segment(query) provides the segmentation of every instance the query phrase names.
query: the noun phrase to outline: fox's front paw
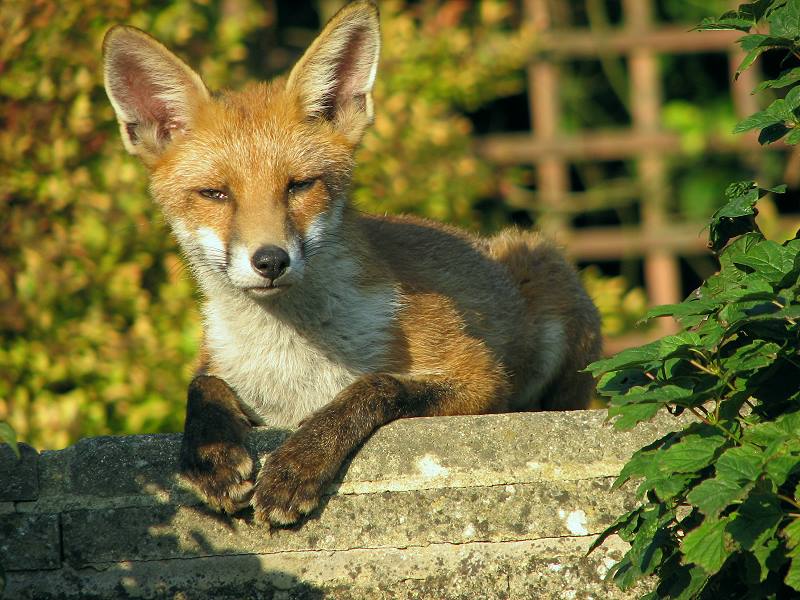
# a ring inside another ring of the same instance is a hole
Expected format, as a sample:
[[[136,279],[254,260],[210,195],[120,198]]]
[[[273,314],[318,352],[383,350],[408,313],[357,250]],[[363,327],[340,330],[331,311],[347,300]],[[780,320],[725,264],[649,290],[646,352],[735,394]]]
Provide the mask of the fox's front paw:
[[[227,442],[219,442],[195,448],[192,452],[183,452],[181,458],[181,476],[184,481],[188,482],[206,503],[212,508],[231,514],[243,509],[248,505],[254,485],[250,479],[253,469],[253,462],[248,452],[243,446]]]
[[[339,465],[328,464],[324,456],[305,445],[298,435],[294,435],[268,457],[258,475],[251,501],[257,521],[275,526],[285,526],[292,525],[311,512],[318,506],[322,490],[336,472]]]

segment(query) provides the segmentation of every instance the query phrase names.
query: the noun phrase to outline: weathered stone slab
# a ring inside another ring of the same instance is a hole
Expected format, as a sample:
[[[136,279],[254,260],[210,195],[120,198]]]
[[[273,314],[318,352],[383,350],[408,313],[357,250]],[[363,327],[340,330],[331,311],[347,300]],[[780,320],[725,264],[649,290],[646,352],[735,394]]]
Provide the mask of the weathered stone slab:
[[[39,489],[37,464],[39,456],[36,450],[26,444],[19,444],[20,458],[16,456],[10,447],[4,444],[0,444],[0,501],[29,501],[34,500],[38,497]]]
[[[407,419],[397,421],[378,430],[365,444],[348,467],[337,493],[356,493],[440,487],[463,487],[549,480],[571,480],[615,476],[634,451],[658,438],[675,425],[675,418],[658,418],[632,432],[621,433],[604,423],[606,410],[524,413]]]
[[[321,509],[299,528],[273,531],[248,519],[223,516],[198,506],[169,506],[70,511],[63,514],[64,546],[65,558],[75,567],[127,560],[149,560],[218,554],[264,553],[309,550],[345,550],[350,548],[419,546],[442,542],[499,541],[525,540],[549,537],[591,535],[600,531],[626,508],[627,493],[610,490],[612,479],[606,478],[571,482],[546,482],[484,487],[422,490],[331,497]],[[114,535],[97,535],[112,530]]]
[[[624,552],[624,544],[615,539],[588,557],[583,556],[590,542],[588,538],[565,537],[521,542],[472,542],[461,544],[435,544],[419,547],[368,549],[358,548],[335,552],[323,551],[260,555],[235,555],[207,558],[115,563],[100,569],[70,570],[61,577],[53,574],[10,573],[8,597],[24,599],[80,598],[84,600],[118,597],[192,599],[334,599],[338,600],[411,598],[467,600],[566,599],[618,599],[639,597],[645,589],[639,588],[624,594],[603,579],[609,568]]]
[[[38,569],[57,569],[61,563],[61,555],[59,521],[59,515],[53,514],[29,514],[7,513],[0,515],[0,563],[6,571]]]
[[[645,424],[636,431],[622,434],[603,424],[605,410],[568,413],[534,413],[409,419],[397,421],[378,430],[345,467],[327,493],[346,494],[364,494],[393,491],[500,485],[541,481],[575,480],[615,476],[632,452],[664,433],[666,424],[674,425],[674,419]],[[36,503],[19,505],[17,510],[49,512],[82,508],[87,502],[94,507],[144,506],[162,504],[190,504],[198,502],[179,482],[177,475],[177,459],[180,442],[180,434],[90,438],[62,451],[43,453],[40,463],[41,497]],[[248,437],[248,446],[258,463],[288,435],[286,431],[256,429]]]
[[[75,453],[70,462],[70,472],[72,489],[74,494],[106,497],[146,494],[149,486],[164,489],[174,485],[174,476],[177,471],[178,450],[180,445],[180,435],[160,435],[104,436],[80,440],[75,446]]]

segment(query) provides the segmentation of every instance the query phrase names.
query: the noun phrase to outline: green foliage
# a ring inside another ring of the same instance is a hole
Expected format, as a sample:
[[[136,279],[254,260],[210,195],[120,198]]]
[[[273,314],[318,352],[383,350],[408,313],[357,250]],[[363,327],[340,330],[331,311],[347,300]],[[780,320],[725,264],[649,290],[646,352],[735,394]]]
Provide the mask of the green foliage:
[[[147,194],[145,172],[122,148],[111,108],[103,90],[100,47],[104,33],[112,23],[127,22],[148,29],[181,54],[204,58],[203,70],[210,85],[218,85],[222,74],[230,84],[244,79],[242,42],[267,17],[256,1],[241,3],[242,13],[232,11],[222,20],[223,2],[195,3],[183,0],[146,11],[143,2],[103,1],[58,4],[4,3],[0,6],[0,30],[4,31],[0,54],[0,183],[0,196],[4,205],[0,258],[0,416],[11,424],[21,439],[40,447],[61,447],[80,436],[114,432],[178,430],[182,422],[182,405],[200,330],[192,286],[181,270],[175,246]]]
[[[523,68],[535,42],[535,36],[527,31],[509,27],[510,7],[503,2],[485,2],[475,13],[453,20],[446,7],[439,8],[433,3],[424,4],[424,14],[416,19],[401,1],[381,2],[382,53],[375,93],[376,119],[358,154],[354,195],[359,206],[371,212],[414,213],[463,225],[477,225],[476,201],[490,194],[495,181],[490,167],[474,153],[471,123],[462,112],[474,110],[493,99],[518,93],[524,89]]]
[[[0,243],[0,418],[13,426],[20,438],[40,448],[62,447],[86,435],[180,430],[183,420],[185,391],[192,372],[200,335],[196,293],[158,209],[148,197],[146,173],[137,160],[124,152],[111,106],[102,87],[101,40],[113,23],[128,23],[150,32],[199,71],[210,88],[237,87],[248,80],[267,78],[257,67],[269,62],[254,52],[276,21],[274,10],[255,0],[182,0],[154,4],[139,0],[88,0],[78,3],[0,3],[0,200],[3,204]],[[512,28],[508,3],[493,1],[471,9],[462,3],[415,3],[418,18],[412,17],[405,2],[381,2],[384,48],[376,93],[377,119],[360,152],[355,194],[360,206],[369,211],[409,211],[470,225],[476,222],[474,205],[493,186],[494,174],[475,157],[470,122],[456,110],[472,110],[495,97],[523,90],[523,65],[534,36]]]
[[[666,409],[676,416],[688,411],[697,420],[635,453],[619,475],[615,487],[636,479],[641,503],[602,533],[593,548],[615,532],[632,547],[610,573],[616,583],[624,590],[646,575],[658,576],[657,588],[645,598],[785,598],[800,592],[800,321],[800,235],[781,244],[765,238],[755,223],[757,201],[768,192],[783,192],[783,187],[764,190],[751,181],[729,185],[724,206],[711,218],[709,246],[717,252],[721,268],[683,303],[651,309],[647,318],[672,316],[681,324],[683,331],[590,365],[590,370],[599,377],[599,392],[610,399],[609,417],[617,429],[629,429]],[[800,36],[800,1],[774,2],[762,0],[703,23],[703,29],[734,28],[748,30],[762,18],[769,22],[772,48],[790,47]],[[791,88],[782,106],[793,107],[781,123],[791,130],[799,87]],[[738,130],[773,128],[776,122],[756,116],[739,124]],[[787,69],[773,87],[795,86],[799,80]]]
[[[581,276],[582,282],[601,315],[603,336],[617,336],[632,329],[645,315],[647,311],[647,299],[644,291],[640,288],[629,289],[629,284],[623,276],[609,277],[602,276],[598,268],[591,266],[582,271]]]

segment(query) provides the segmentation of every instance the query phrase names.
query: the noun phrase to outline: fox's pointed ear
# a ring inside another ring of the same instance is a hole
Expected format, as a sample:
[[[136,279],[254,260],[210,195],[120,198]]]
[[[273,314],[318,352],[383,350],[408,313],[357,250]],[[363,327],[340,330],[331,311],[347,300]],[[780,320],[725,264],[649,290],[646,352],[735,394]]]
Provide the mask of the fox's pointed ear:
[[[199,105],[209,99],[209,93],[199,76],[160,43],[140,30],[125,26],[115,26],[107,32],[103,44],[105,88],[116,113],[125,147],[132,154],[140,156],[145,163],[151,164],[173,139],[190,128],[192,116]]]
[[[330,121],[354,144],[359,141],[366,127],[373,119],[372,89],[376,75],[380,46],[380,33],[378,9],[372,1],[360,0],[347,5],[332,18],[290,73],[286,88],[297,94],[307,115],[313,118],[321,117]]]

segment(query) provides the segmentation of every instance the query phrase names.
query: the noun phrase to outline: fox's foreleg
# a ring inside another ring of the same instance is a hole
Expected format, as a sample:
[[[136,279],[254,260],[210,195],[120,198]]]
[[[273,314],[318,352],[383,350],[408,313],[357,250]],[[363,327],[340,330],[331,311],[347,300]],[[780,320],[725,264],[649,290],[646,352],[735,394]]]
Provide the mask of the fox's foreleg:
[[[477,412],[473,400],[463,386],[446,378],[421,380],[387,374],[373,374],[362,377],[340,393],[333,401],[309,417],[295,433],[270,455],[259,473],[251,502],[257,520],[280,526],[292,524],[316,508],[326,485],[333,480],[346,458],[355,450],[379,427],[398,418]]]
[[[237,397],[228,385],[218,377],[199,375],[189,385],[186,419],[180,454],[180,469],[183,479],[190,483],[208,505],[218,510],[233,513],[247,506],[253,487],[251,479],[254,464],[244,445],[244,439],[251,426],[249,419],[242,411]]]

